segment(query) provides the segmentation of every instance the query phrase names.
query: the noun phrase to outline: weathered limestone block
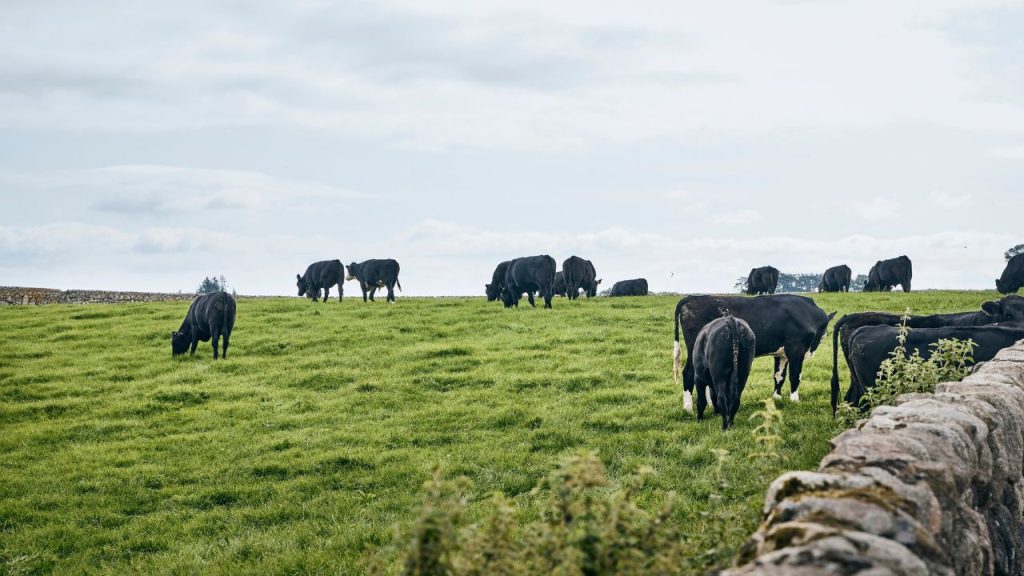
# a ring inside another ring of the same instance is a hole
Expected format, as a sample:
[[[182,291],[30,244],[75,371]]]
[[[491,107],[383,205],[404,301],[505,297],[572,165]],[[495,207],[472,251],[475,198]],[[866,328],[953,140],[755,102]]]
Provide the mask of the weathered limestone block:
[[[1024,574],[1024,343],[1019,343],[978,368],[961,382],[940,384],[935,394],[915,394],[898,397],[897,405],[877,408],[859,429],[847,430],[832,440],[832,451],[823,459],[818,472],[790,472],[779,477],[767,490],[762,527],[747,542],[728,575],[801,575],[960,574],[965,575]]]

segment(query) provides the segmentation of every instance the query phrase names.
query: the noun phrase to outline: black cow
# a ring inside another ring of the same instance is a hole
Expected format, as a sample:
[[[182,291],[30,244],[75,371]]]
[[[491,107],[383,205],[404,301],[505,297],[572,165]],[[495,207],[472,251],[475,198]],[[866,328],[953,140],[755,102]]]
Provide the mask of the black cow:
[[[400,268],[398,261],[391,259],[371,259],[360,263],[352,262],[348,267],[347,281],[355,279],[359,281],[364,301],[374,301],[375,292],[379,288],[387,288],[387,302],[395,302],[394,289],[396,285],[400,291],[402,288],[398,278]]]
[[[539,292],[544,299],[546,308],[552,308],[551,302],[553,291],[556,263],[552,257],[547,255],[540,255],[513,259],[509,265],[506,274],[505,287],[502,293],[502,300],[505,307],[517,307],[523,293],[527,293],[530,305],[536,307],[533,292]]]
[[[315,262],[308,267],[303,275],[297,275],[298,296],[308,295],[311,300],[316,301],[319,295],[320,289],[323,289],[323,303],[328,300],[330,287],[337,284],[339,292],[339,303],[343,297],[343,283],[345,279],[345,269],[340,260],[332,260]]]
[[[565,280],[563,271],[557,271],[554,278],[553,295],[563,296],[563,297],[567,296],[567,292]]]
[[[185,318],[179,329],[171,333],[172,355],[177,357],[190,348],[190,355],[194,355],[199,341],[212,341],[214,359],[218,359],[218,338],[223,338],[223,348],[222,357],[226,359],[230,336],[236,317],[236,303],[234,298],[225,292],[198,295],[193,301]]]
[[[488,303],[489,302],[497,300],[504,288],[505,276],[510,261],[503,261],[495,269],[492,275],[492,282],[484,285]]]
[[[562,271],[564,275],[567,296],[571,300],[577,299],[581,288],[588,298],[596,296],[598,286],[602,280],[596,278],[596,270],[592,262],[574,255],[569,257],[563,262]]]
[[[819,292],[849,292],[851,283],[852,271],[846,264],[828,268],[823,275],[819,287]]]
[[[856,404],[862,396],[865,389],[852,369],[850,337],[860,327],[881,325],[896,326],[902,322],[901,315],[882,312],[849,313],[837,321],[833,329],[833,361],[831,383],[831,405],[834,413],[837,407],[840,384],[838,369],[838,354],[841,346],[844,357],[850,370],[850,384],[844,399],[850,403]],[[1013,323],[1024,322],[1024,298],[1011,295],[997,301],[988,301],[983,303],[980,311],[913,316],[907,317],[907,327],[914,329],[926,329],[948,327],[970,327],[987,325],[997,323]]]
[[[1020,253],[1012,257],[1008,262],[1000,278],[996,280],[996,286],[998,291],[1002,294],[1011,294],[1017,292],[1024,284],[1024,253]]]
[[[712,401],[715,411],[722,414],[722,431],[732,426],[740,404],[740,398],[747,381],[755,354],[755,336],[749,324],[728,314],[708,323],[698,333],[693,350],[693,362],[697,399],[697,420],[703,420],[708,396]],[[709,386],[712,393],[706,394]]]
[[[976,326],[952,326],[937,328],[917,328],[908,331],[905,345],[908,356],[918,351],[923,359],[928,359],[933,351],[932,345],[943,339],[972,340],[975,345],[972,355],[974,363],[991,360],[999,351],[1024,338],[1024,326],[1013,323],[998,325]],[[859,383],[859,389],[851,388],[851,394],[848,400],[853,406],[859,406],[865,392],[875,385],[881,364],[898,347],[899,327],[886,325],[858,327],[850,336],[850,368]]]
[[[912,268],[912,262],[906,255],[891,259],[878,261],[871,267],[864,288],[864,292],[872,292],[876,291],[887,292],[893,289],[896,285],[900,285],[904,292],[911,292]]]
[[[648,295],[648,284],[645,278],[634,279],[619,281],[614,284],[609,295],[612,297],[633,296],[644,296]]]
[[[762,294],[774,294],[777,288],[779,276],[779,270],[771,266],[766,266],[752,269],[748,275],[745,293],[749,295]]]
[[[686,296],[678,302],[675,312],[674,374],[677,384],[682,371],[684,394],[684,410],[692,412],[692,393],[694,385],[694,372],[692,354],[696,338],[702,328],[714,319],[730,314],[747,322],[756,336],[756,356],[771,355],[775,357],[775,396],[780,397],[782,384],[788,366],[791,388],[790,400],[799,401],[798,389],[805,357],[813,354],[825,333],[829,322],[836,313],[826,314],[810,298],[793,295],[775,295],[752,298],[737,296],[702,296]],[[681,367],[680,325],[683,326],[687,357],[685,367]]]

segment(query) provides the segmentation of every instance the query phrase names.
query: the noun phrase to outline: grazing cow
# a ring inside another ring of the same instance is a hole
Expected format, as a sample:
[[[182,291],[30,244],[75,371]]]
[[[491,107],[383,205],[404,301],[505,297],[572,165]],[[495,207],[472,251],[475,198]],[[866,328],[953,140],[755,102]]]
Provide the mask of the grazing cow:
[[[819,292],[849,292],[851,283],[852,271],[846,264],[828,268],[823,275],[819,287]]]
[[[562,270],[564,275],[567,296],[571,300],[577,299],[581,288],[588,298],[596,296],[598,285],[603,281],[596,278],[596,270],[592,262],[576,256],[571,256],[563,262]]]
[[[938,328],[917,328],[908,331],[905,346],[908,357],[916,351],[926,360],[931,356],[934,344],[943,339],[972,340],[975,345],[972,355],[974,363],[991,360],[999,351],[1024,338],[1024,325],[1010,323],[984,326],[950,326]],[[886,325],[858,327],[850,336],[850,368],[859,383],[859,389],[851,388],[848,400],[853,406],[859,406],[866,391],[875,385],[881,364],[898,347],[899,327]]]
[[[749,375],[755,353],[755,336],[749,325],[743,320],[729,314],[708,323],[698,333],[693,350],[693,362],[697,399],[697,419],[702,421],[709,396],[712,400],[715,411],[722,414],[722,431],[731,427],[739,407],[741,395]],[[707,386],[711,391],[710,395],[706,394]]]
[[[648,295],[648,283],[643,277],[638,279],[624,280],[615,283],[612,287],[610,294],[611,297],[633,296],[644,296]]]
[[[1011,294],[1017,292],[1024,284],[1024,253],[1020,253],[1010,258],[1000,278],[996,280],[996,286],[998,291],[1002,294]]]
[[[223,338],[222,357],[226,359],[230,336],[236,317],[236,302],[232,296],[223,291],[198,296],[194,299],[183,322],[178,330],[171,333],[172,355],[177,357],[190,348],[190,355],[194,355],[199,341],[212,341],[214,359],[218,359],[218,338]]]
[[[396,285],[400,291],[402,288],[398,278],[400,268],[398,261],[391,259],[371,259],[360,263],[352,262],[349,266],[347,280],[355,279],[359,281],[364,301],[374,301],[375,292],[379,288],[387,288],[387,302],[391,303],[395,302],[394,289]]]
[[[882,312],[849,313],[837,321],[833,329],[832,339],[833,349],[833,361],[831,383],[831,405],[834,413],[837,407],[840,384],[838,369],[838,354],[841,346],[844,357],[850,370],[850,385],[844,398],[848,402],[852,403],[863,395],[864,387],[852,369],[850,336],[860,327],[881,325],[896,326],[902,322],[901,315]],[[981,311],[912,316],[907,318],[907,326],[913,329],[980,326],[998,323],[1013,323],[1024,322],[1024,298],[1010,295],[998,301],[987,301],[982,304]]]
[[[495,269],[492,275],[492,282],[484,285],[488,303],[489,302],[497,300],[504,288],[505,276],[510,261],[503,261]]]
[[[345,269],[340,260],[332,260],[315,262],[308,267],[303,275],[297,275],[298,296],[306,295],[315,302],[318,298],[320,289],[323,288],[323,303],[328,300],[330,287],[337,284],[339,293],[339,303],[343,297],[343,283],[345,279]]]
[[[567,296],[567,292],[565,280],[563,271],[557,271],[554,278],[553,295],[563,296],[563,297]]]
[[[553,291],[556,264],[554,259],[548,254],[514,259],[508,266],[502,300],[505,307],[517,307],[523,293],[527,293],[530,305],[536,307],[533,293],[538,291],[544,299],[546,308],[552,308],[551,302]]]
[[[775,295],[752,298],[737,296],[702,296],[686,296],[677,303],[674,317],[675,327],[675,340],[673,354],[675,379],[678,384],[681,371],[684,390],[684,410],[692,412],[692,393],[694,385],[694,372],[692,354],[697,335],[705,325],[717,318],[729,314],[745,321],[754,332],[756,339],[755,356],[771,355],[775,357],[775,397],[780,397],[782,384],[788,367],[791,387],[790,400],[799,401],[798,390],[805,356],[810,357],[817,348],[835,312],[826,315],[810,298],[793,295]],[[682,324],[687,355],[685,367],[681,367],[680,330]]]
[[[900,285],[904,292],[911,292],[912,268],[912,262],[906,255],[891,259],[878,261],[871,267],[864,288],[865,293],[876,291],[887,292],[893,289],[896,285]]]
[[[774,294],[777,288],[779,276],[779,270],[771,266],[766,266],[752,269],[748,275],[745,293],[749,295],[762,294]]]

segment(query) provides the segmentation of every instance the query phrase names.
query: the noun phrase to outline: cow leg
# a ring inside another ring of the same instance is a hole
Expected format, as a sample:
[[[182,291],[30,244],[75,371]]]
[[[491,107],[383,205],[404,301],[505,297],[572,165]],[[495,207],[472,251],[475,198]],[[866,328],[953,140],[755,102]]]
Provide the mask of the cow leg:
[[[221,354],[222,359],[226,359],[227,355],[227,352],[229,344],[229,333],[225,331],[222,335],[223,342],[222,345],[222,356]]]
[[[394,288],[394,284],[393,283],[387,285],[387,301],[392,303],[395,302]]]
[[[704,418],[704,413],[708,403],[708,394],[707,392],[709,388],[704,378],[698,375],[696,378],[696,382],[697,420],[701,422]]]
[[[367,302],[368,298],[368,293],[366,285],[361,283],[360,286],[364,303]]]
[[[534,294],[531,290],[527,292],[528,297],[528,301],[532,307],[536,307],[535,301]]]
[[[551,309],[552,305],[553,291],[549,289],[542,292],[541,295],[543,296],[545,304],[544,309]]]
[[[911,290],[911,281],[909,280],[904,283],[901,283],[902,288],[904,292],[910,292]]]
[[[369,291],[369,301],[373,302],[374,300],[375,302],[375,292],[377,291],[377,287],[373,286]]]
[[[325,286],[324,289],[323,300],[321,300],[325,303],[328,301],[329,297],[329,286]]]
[[[774,390],[773,398],[777,399],[781,399],[781,391],[782,385],[785,380],[789,361],[787,355],[783,354],[782,356],[776,356],[774,359],[774,363],[775,369],[773,374],[775,387]]]
[[[194,356],[199,342],[199,339],[193,334],[190,349],[190,356]],[[193,333],[197,330],[193,329]]]
[[[218,350],[220,334],[216,327],[211,330],[211,340],[213,351],[213,359],[216,360],[218,359]]]
[[[692,393],[694,389],[695,372],[693,364],[689,353],[687,353],[687,358],[683,368],[682,378],[684,391],[683,394],[683,407],[684,411],[692,413],[693,409]],[[688,351],[692,348],[688,347]]]
[[[804,361],[806,353],[801,349],[791,351],[788,355],[791,359],[790,362],[791,364],[789,377],[791,389],[790,400],[794,402],[799,402],[799,395],[798,390],[802,376],[802,365]]]
[[[339,303],[342,302],[344,290],[343,291],[343,286],[342,282],[339,282],[337,286],[338,286],[338,290],[339,294],[338,295],[339,299]]]

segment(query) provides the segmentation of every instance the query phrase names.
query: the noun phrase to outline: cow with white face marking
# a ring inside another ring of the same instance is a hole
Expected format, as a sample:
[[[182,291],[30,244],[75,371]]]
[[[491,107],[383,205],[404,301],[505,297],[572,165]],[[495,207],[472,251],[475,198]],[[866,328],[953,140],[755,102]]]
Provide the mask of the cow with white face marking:
[[[374,301],[374,296],[377,289],[387,288],[387,302],[395,303],[394,289],[396,285],[400,291],[402,288],[398,278],[400,268],[398,262],[392,259],[371,259],[360,263],[352,262],[348,267],[348,273],[347,280],[358,280],[363,296],[364,301]]]
[[[674,376],[677,383],[682,376],[684,391],[684,410],[692,412],[692,395],[694,383],[693,350],[699,331],[711,321],[729,314],[745,321],[753,331],[756,341],[755,356],[775,356],[775,397],[781,397],[781,388],[788,368],[791,389],[790,396],[791,401],[799,401],[798,389],[805,357],[810,357],[819,345],[835,312],[826,315],[810,298],[792,295],[774,295],[753,297],[697,295],[684,297],[677,304],[674,316],[675,338],[673,353]],[[682,353],[680,345],[680,330],[681,326],[687,353],[686,364],[682,366]]]
[[[732,427],[740,403],[740,399],[751,369],[756,347],[754,333],[746,322],[730,315],[709,322],[701,329],[697,336],[693,350],[693,363],[697,397],[697,420],[703,420],[707,399],[710,398],[716,411],[722,415],[722,431]]]

